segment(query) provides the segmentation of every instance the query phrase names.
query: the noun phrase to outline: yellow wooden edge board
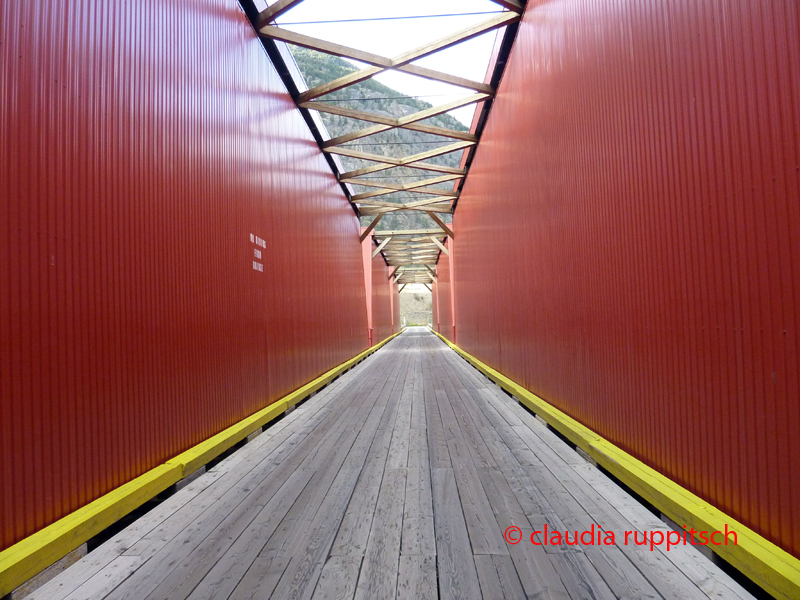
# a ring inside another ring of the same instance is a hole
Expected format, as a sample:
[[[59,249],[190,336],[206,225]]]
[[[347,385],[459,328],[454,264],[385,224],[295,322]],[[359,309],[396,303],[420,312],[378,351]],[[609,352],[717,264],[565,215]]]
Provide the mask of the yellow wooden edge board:
[[[138,477],[126,483],[0,552],[0,598],[38,573],[184,477],[215,458],[262,426],[271,421],[310,394],[320,389],[403,332],[406,328],[325,373],[316,379],[272,404]]]
[[[515,397],[568,439],[588,454],[600,465],[678,524],[701,531],[722,531],[726,525],[737,533],[738,544],[707,546],[772,595],[782,599],[800,598],[800,561],[765,538],[613,444],[585,426],[463,350],[433,330],[438,337],[490,379]]]
[[[79,546],[98,533],[171,485],[181,478],[180,465],[162,464],[131,481],[119,487],[45,528],[24,539],[0,553],[0,596],[7,594],[48,566]]]

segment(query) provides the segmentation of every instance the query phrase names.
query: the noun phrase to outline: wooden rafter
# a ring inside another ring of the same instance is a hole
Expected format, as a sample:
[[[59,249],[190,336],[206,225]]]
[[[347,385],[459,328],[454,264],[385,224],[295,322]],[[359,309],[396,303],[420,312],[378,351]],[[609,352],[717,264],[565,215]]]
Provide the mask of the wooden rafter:
[[[309,94],[318,88],[313,89],[300,95],[299,100],[302,103],[367,79],[387,69],[394,69],[425,78],[472,90],[490,94],[495,93],[490,85],[411,64],[394,65],[390,59],[374,54],[272,26],[264,26],[259,29],[259,33],[267,37],[333,55],[352,59],[372,65],[363,71],[374,71],[362,78],[321,93]],[[329,84],[323,84],[319,88],[323,88]]]
[[[273,21],[286,12],[287,12],[302,2],[304,0],[278,0],[259,14],[258,21],[258,28],[262,27]]]
[[[386,169],[396,167],[407,167],[447,173],[464,174],[464,170],[421,163],[427,159],[446,154],[473,146],[476,142],[461,141],[455,143],[402,158],[396,158],[368,153],[341,147],[328,147],[323,150],[327,152],[364,160],[387,164]],[[352,178],[354,172],[342,174],[342,178]],[[359,173],[359,175],[384,169],[379,168]]]
[[[429,198],[404,204],[372,200],[363,200],[358,202],[359,205],[369,206],[391,208],[398,208],[402,207],[407,208],[419,208],[425,210],[426,207],[436,204],[449,203],[449,201],[444,201],[439,198]]]
[[[370,216],[395,212],[409,211],[414,212],[428,212],[432,211],[443,214],[453,214],[452,205],[448,204],[434,204],[423,207],[409,207],[405,205],[397,205],[397,207],[373,207],[369,206],[359,207],[359,212],[361,216]]]
[[[375,258],[391,240],[392,238],[390,237],[385,239],[384,239],[375,250],[374,250],[372,254],[372,258]]]
[[[518,0],[489,0],[511,11],[518,13],[522,13],[523,8]]]
[[[413,193],[432,195],[443,197],[458,198],[458,192],[436,188],[428,187],[461,178],[459,175],[448,174],[443,176],[429,179],[408,184],[401,184],[378,182],[367,180],[361,180],[352,178],[341,180],[345,183],[354,184],[377,188],[375,191],[362,193],[352,196],[351,200],[357,202],[367,199],[402,191]]]
[[[432,212],[428,212],[428,214],[432,220],[444,230],[450,238],[454,239],[454,234],[452,230],[440,219]]]
[[[438,251],[436,252],[413,255],[392,253],[384,254],[387,260],[425,260],[434,259],[438,255]]]
[[[432,236],[429,236],[432,240],[440,249],[442,251],[447,255],[449,256],[449,251],[436,237]]]
[[[505,12],[489,18],[477,24],[392,58],[390,66],[371,66],[338,78],[332,81],[318,86],[300,94],[298,99],[300,103],[306,102],[373,77],[378,74],[388,69],[400,69],[408,64],[482,34],[515,22],[520,18],[518,14],[510,12]],[[415,75],[423,76],[418,69]],[[262,28],[261,33],[269,35]],[[323,48],[315,48],[324,52]]]
[[[450,190],[444,190],[437,188],[417,188],[406,190],[410,193],[430,195],[439,197],[454,198],[458,198],[458,193]],[[384,190],[378,190],[355,195],[350,199],[355,202],[394,193],[398,190],[386,189]]]
[[[351,178],[395,168],[400,166],[409,168],[429,171],[462,175],[466,175],[466,170],[452,167],[421,162],[413,163],[415,164],[400,165],[383,162],[386,157],[380,157],[381,162],[372,166],[359,169],[342,174],[341,178]]]
[[[386,183],[369,180],[354,178],[345,178],[343,177],[339,180],[343,183],[347,183],[371,187],[384,188],[389,188],[395,191],[404,191],[435,184],[451,181],[462,178],[462,175],[451,174],[440,176],[405,184]]]
[[[374,237],[384,237],[388,236],[390,237],[413,236],[422,236],[443,235],[442,231],[438,229],[420,229],[416,230],[390,230],[374,231]]]
[[[400,123],[398,119],[393,118],[362,111],[315,101],[299,104],[300,108],[312,109],[318,111],[359,120],[397,127],[440,136],[469,141],[477,141],[477,136],[468,132],[458,131],[442,127],[421,124],[416,122],[404,123]]]
[[[436,273],[430,266],[426,265],[425,266],[425,267],[430,273],[432,277],[437,278],[437,274]]]
[[[364,122],[369,125],[323,142],[317,135],[317,142],[323,151],[373,163],[338,176],[345,192],[361,217],[375,215],[373,220],[360,236],[362,242],[372,236],[375,246],[373,258],[382,253],[385,261],[394,268],[388,280],[402,283],[413,282],[432,283],[436,277],[435,265],[443,252],[449,255],[449,250],[442,241],[454,237],[453,230],[437,214],[450,214],[459,195],[457,188],[441,189],[437,185],[466,177],[466,169],[434,164],[428,160],[455,152],[463,152],[478,143],[477,134],[428,124],[426,120],[464,106],[490,99],[495,90],[489,84],[447,74],[412,63],[480,35],[519,21],[523,0],[492,0],[507,10],[459,31],[390,58],[283,29],[275,25],[276,20],[304,0],[269,0],[273,3],[258,16],[257,29],[262,36],[360,62],[368,66],[298,94],[295,98],[299,108],[332,114]],[[369,79],[387,70],[394,70],[475,91],[467,97],[397,118],[349,108],[318,100],[322,96]],[[427,151],[399,158],[359,151],[359,139],[399,128],[441,137],[444,145]],[[384,214],[399,211],[418,211],[427,213],[440,229],[376,231],[376,227]],[[411,183],[400,184],[357,178],[396,168],[409,169],[440,174]],[[422,200],[402,203],[376,200],[396,192],[407,192],[423,196]],[[371,189],[354,195],[352,185],[360,185]],[[329,160],[335,173],[334,161]]]
[[[375,218],[361,235],[360,240],[362,243],[370,234],[375,228],[381,219],[383,215],[379,213]]]
[[[419,111],[415,113],[396,119],[392,119],[393,123],[387,124],[379,124],[348,133],[329,140],[323,143],[323,148],[327,148],[340,145],[351,141],[397,128],[439,115],[461,107],[487,99],[489,94],[471,94],[464,98]]]

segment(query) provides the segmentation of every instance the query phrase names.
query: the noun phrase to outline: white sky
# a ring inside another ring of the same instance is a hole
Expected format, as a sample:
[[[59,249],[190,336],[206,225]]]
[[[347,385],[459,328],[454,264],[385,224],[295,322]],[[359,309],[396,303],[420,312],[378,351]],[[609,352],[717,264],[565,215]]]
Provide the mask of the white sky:
[[[483,12],[500,12],[502,8],[489,0],[405,0],[401,3],[371,0],[306,0],[277,20],[278,25],[289,30],[388,57],[393,57],[475,24],[490,17],[486,14],[451,17],[317,24],[291,24],[301,22],[445,14]],[[418,65],[482,82],[485,76],[497,32],[493,31],[415,62]],[[420,99],[437,105],[475,92],[394,71],[388,71],[375,77],[376,80],[407,95],[431,95]],[[470,125],[474,111],[474,104],[449,113],[466,125]]]

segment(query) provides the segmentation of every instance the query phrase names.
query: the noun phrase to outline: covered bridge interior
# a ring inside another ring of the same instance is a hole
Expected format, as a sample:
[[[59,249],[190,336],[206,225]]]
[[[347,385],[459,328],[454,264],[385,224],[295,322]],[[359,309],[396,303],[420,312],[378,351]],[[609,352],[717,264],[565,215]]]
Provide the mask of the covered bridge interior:
[[[800,597],[800,417],[800,29],[800,7],[791,0],[495,0],[470,23],[389,57],[292,28],[288,18],[320,0],[2,1],[0,14],[0,598],[701,598]],[[460,89],[458,97],[398,115],[344,104],[341,95],[388,72]],[[493,41],[482,80],[432,66],[432,58],[491,34]],[[434,303],[430,327],[402,327],[399,295],[406,286],[428,286]],[[302,75],[293,48],[350,61],[342,75],[314,84]],[[431,149],[408,151],[387,135],[411,131]],[[423,215],[426,227],[387,227],[399,215]],[[348,14],[343,0],[340,22],[363,22],[364,32],[381,19]],[[469,126],[436,118],[475,106]],[[417,18],[411,3],[392,3],[393,19]],[[348,126],[336,135],[325,126],[332,115]]]

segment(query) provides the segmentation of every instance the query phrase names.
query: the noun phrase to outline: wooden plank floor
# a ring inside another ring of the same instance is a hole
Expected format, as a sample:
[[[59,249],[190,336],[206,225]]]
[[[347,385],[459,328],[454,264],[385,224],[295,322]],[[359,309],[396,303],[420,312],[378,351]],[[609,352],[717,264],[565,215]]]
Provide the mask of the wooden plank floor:
[[[193,599],[298,598],[330,599],[527,598],[658,598],[682,600],[705,598],[736,599],[751,596],[692,547],[665,549],[623,544],[622,531],[667,531],[667,527],[424,328],[412,328],[306,402],[263,433],[36,592],[31,598]],[[615,533],[617,546],[532,545],[529,535],[547,524],[550,530],[585,531],[594,525]],[[502,533],[511,525],[521,528],[522,542],[508,545]]]

